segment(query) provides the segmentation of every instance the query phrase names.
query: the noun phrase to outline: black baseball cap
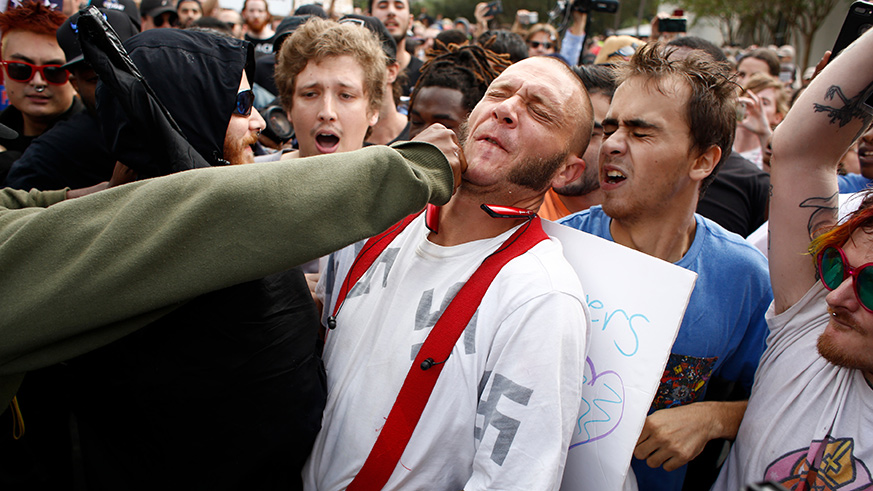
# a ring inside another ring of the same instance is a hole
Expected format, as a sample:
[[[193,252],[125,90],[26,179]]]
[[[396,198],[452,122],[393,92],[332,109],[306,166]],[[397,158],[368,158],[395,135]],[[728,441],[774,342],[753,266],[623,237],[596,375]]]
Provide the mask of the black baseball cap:
[[[177,16],[176,9],[176,4],[171,0],[142,0],[140,7],[141,16],[148,16],[153,18],[157,18],[162,14],[168,12],[172,13],[175,16]]]
[[[77,12],[68,18],[57,31],[56,35],[58,43],[64,52],[67,62],[62,66],[67,69],[78,63],[85,63],[82,51],[79,44],[78,37],[78,28],[77,24],[81,12]],[[99,10],[107,21],[116,32],[120,40],[124,41],[136,34],[139,33],[139,28],[134,24],[126,13],[118,10],[111,10],[104,8],[99,8]]]
[[[365,27],[377,35],[382,44],[383,50],[389,59],[389,62],[392,63],[396,61],[397,51],[397,45],[390,33],[381,21],[374,17],[367,16],[356,14],[349,14],[342,17],[338,23],[354,23]]]
[[[137,31],[141,29],[141,19],[140,10],[133,0],[91,0],[88,5],[96,7],[100,9],[113,10],[125,13],[137,27]]]
[[[273,43],[273,53],[277,55],[280,51],[282,45],[286,38],[292,34],[296,29],[313,16],[311,15],[295,15],[283,18],[282,20],[276,28]]]

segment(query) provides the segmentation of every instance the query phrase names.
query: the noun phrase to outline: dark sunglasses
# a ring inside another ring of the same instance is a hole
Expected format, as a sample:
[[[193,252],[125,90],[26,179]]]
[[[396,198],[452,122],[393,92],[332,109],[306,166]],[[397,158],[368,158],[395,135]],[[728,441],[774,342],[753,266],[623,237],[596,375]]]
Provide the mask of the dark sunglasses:
[[[252,90],[245,90],[237,94],[236,105],[233,114],[245,117],[250,116],[255,98],[255,96]]]
[[[175,27],[178,22],[178,17],[171,14],[171,15],[162,14],[158,16],[153,18],[153,22],[155,26],[159,28],[163,26],[165,22],[171,27]]]
[[[853,280],[854,293],[862,307],[869,312],[873,313],[873,263],[868,263],[856,268],[850,266],[841,248],[837,247],[827,247],[818,254],[817,265],[821,280],[826,289],[832,291],[838,288],[844,280],[851,276]]]
[[[541,45],[545,49],[550,49],[553,47],[553,43],[549,42],[544,42],[544,43],[533,41],[531,41],[528,43],[531,48],[538,49]]]
[[[20,61],[13,61],[1,60],[0,64],[4,65],[9,78],[16,81],[25,83],[30,82],[38,70],[44,80],[50,84],[57,85],[64,85],[68,80],[68,72],[60,65],[53,64],[47,65],[35,65]]]

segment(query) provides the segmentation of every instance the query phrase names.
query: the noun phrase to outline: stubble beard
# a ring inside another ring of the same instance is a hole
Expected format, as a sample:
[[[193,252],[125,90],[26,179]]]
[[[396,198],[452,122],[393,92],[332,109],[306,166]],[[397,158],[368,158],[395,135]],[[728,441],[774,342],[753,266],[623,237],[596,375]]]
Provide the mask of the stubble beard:
[[[596,172],[590,174],[586,172],[582,176],[579,181],[569,184],[566,186],[553,189],[557,194],[565,196],[581,196],[586,195],[599,189],[599,177]]]
[[[828,328],[819,335],[817,342],[817,350],[820,355],[831,363],[837,366],[853,369],[858,369],[870,372],[873,368],[869,360],[865,361],[858,356],[846,352],[832,337]],[[852,318],[842,312],[829,309],[829,313],[836,316],[843,324],[850,325],[854,322]],[[829,324],[834,320],[829,319]],[[831,326],[830,329],[836,329]]]
[[[564,162],[569,154],[569,148],[565,150],[549,157],[531,157],[523,160],[512,167],[507,176],[508,181],[513,184],[539,192],[546,192],[556,172]],[[468,120],[464,120],[459,127],[458,134],[460,145],[466,152],[469,134]]]
[[[533,157],[525,159],[511,169],[508,178],[511,183],[539,192],[545,192],[548,188],[556,172],[564,162],[567,156],[567,152],[562,152],[549,157]]]

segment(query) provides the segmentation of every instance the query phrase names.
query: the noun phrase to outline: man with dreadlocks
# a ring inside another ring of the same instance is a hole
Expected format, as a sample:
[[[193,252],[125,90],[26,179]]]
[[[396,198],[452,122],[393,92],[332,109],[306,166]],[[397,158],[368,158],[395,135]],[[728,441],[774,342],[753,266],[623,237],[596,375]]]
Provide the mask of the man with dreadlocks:
[[[485,93],[490,83],[511,64],[508,55],[499,55],[486,48],[476,45],[459,46],[454,44],[446,46],[437,40],[434,49],[428,51],[430,59],[423,66],[410,101],[410,136],[413,137],[432,124],[439,123],[458,133],[461,125]]]
[[[714,489],[734,491],[756,481],[773,480],[790,489],[870,489],[871,483],[873,412],[873,252],[873,202],[869,191],[857,212],[839,225],[837,219],[837,167],[840,157],[873,120],[870,106],[865,104],[873,91],[873,31],[868,31],[817,76],[773,133],[769,224],[770,272],[775,300],[766,314],[770,332],[740,432]]]

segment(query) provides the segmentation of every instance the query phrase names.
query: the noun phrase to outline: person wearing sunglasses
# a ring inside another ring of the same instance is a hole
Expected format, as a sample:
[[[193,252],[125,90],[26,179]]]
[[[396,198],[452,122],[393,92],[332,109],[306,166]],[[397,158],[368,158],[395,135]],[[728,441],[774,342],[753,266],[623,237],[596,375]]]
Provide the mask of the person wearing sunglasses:
[[[714,489],[720,491],[742,489],[751,483],[766,479],[793,489],[862,489],[873,483],[873,444],[870,437],[873,430],[873,240],[873,204],[869,190],[864,192],[859,210],[838,222],[838,189],[837,166],[842,155],[871,124],[870,94],[873,87],[873,31],[867,31],[831,61],[812,81],[773,133],[769,225],[769,257],[774,301],[766,317],[771,331],[739,434]],[[827,53],[818,68],[826,63]]]
[[[179,17],[173,0],[143,0],[140,5],[141,25],[141,30],[144,31],[157,28],[172,28],[178,26]]]
[[[539,23],[531,27],[526,36],[526,42],[528,46],[528,56],[550,55],[559,52],[559,46],[557,32],[554,27],[548,24]]]
[[[242,17],[238,11],[232,9],[220,8],[217,13],[216,17],[221,21],[226,23],[231,32],[231,36],[238,39],[244,39],[244,35],[243,31],[244,23]]]
[[[171,476],[181,487],[240,488],[245,481],[262,490],[270,481],[279,487],[294,489],[294,466],[302,466],[320,419],[325,390],[319,382],[320,361],[314,355],[314,329],[311,344],[298,336],[310,337],[306,325],[318,326],[304,276],[296,268],[203,295],[126,338],[67,362],[75,374],[71,387],[82,397],[73,409],[80,416],[86,479],[101,482],[108,488],[128,489],[155,484]],[[253,106],[254,98],[249,81],[254,73],[254,53],[251,43],[202,31],[153,28],[125,41],[125,49],[179,129],[184,140],[168,142],[160,126],[144,126],[138,116],[156,110],[145,104],[126,110],[114,85],[97,92],[98,118],[116,159],[135,171],[140,179],[174,174],[182,165],[222,167],[250,163],[253,159],[251,147],[265,123]],[[166,147],[187,142],[191,161],[169,163]],[[241,414],[249,414],[262,431],[231,423]],[[147,448],[160,448],[157,461]],[[139,404],[143,397],[151,400],[147,409]],[[226,211],[214,208],[208,212],[223,216]]]
[[[0,61],[5,88],[10,104],[0,115],[0,122],[18,132],[19,136],[13,139],[0,139],[0,183],[4,180],[11,166],[36,137],[44,133],[59,121],[67,119],[84,109],[69,81],[69,76],[63,66],[65,62],[64,53],[54,35],[65,19],[61,13],[35,1],[28,1],[18,6],[0,14],[0,29],[2,33],[2,47],[0,51]]]
[[[61,121],[31,144],[11,167],[3,185],[19,189],[60,189],[66,187],[75,189],[89,187],[111,180],[116,160],[102,134],[96,111],[96,90],[99,76],[84,58],[78,39],[77,29],[80,13],[76,12],[57,30],[57,40],[64,52],[67,62],[63,67],[70,73],[70,83],[74,86],[86,109],[67,120]],[[98,9],[123,42],[140,31],[125,12],[112,9]]]

